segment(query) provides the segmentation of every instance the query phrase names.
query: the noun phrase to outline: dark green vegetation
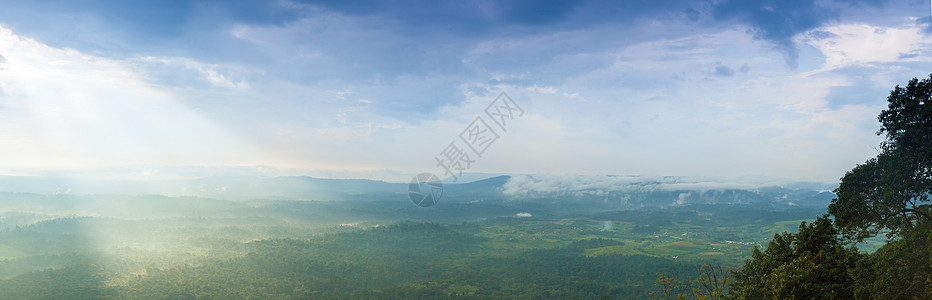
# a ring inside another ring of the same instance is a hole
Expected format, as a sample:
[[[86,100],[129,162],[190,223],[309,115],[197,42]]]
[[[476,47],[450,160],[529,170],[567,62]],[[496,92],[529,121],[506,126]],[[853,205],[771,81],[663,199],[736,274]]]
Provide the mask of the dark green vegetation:
[[[740,299],[932,299],[932,227],[929,222],[924,221],[901,233],[900,237],[889,242],[874,253],[866,254],[859,253],[855,247],[847,246],[830,219],[822,217],[811,224],[801,225],[799,234],[778,234],[763,252],[755,249],[752,257],[741,270],[735,273],[735,281],[730,292],[732,297]]]
[[[878,116],[882,126],[877,134],[885,134],[886,139],[881,145],[882,152],[876,157],[856,167],[843,176],[840,187],[836,191],[839,197],[829,207],[829,212],[836,217],[838,226],[847,237],[861,239],[875,235],[883,230],[888,230],[890,236],[901,236],[919,222],[932,221],[930,206],[932,191],[932,102],[932,75],[927,79],[920,81],[914,78],[903,88],[897,86],[888,98],[889,107]]]
[[[575,213],[556,212],[531,204],[496,205],[451,203],[423,211],[406,202],[338,202],[276,201],[244,202],[151,196],[121,197],[44,196],[21,194],[3,194],[7,211],[3,214],[4,228],[0,230],[0,297],[12,299],[33,298],[343,298],[553,298],[648,297],[659,274],[676,274],[682,278],[693,278],[702,263],[735,266],[747,257],[754,246],[764,244],[775,232],[792,231],[801,220],[812,219],[825,211],[809,208],[775,210],[736,205],[686,205],[673,208]],[[515,217],[522,208],[541,213],[532,217]],[[131,214],[123,209],[134,206],[146,207]],[[98,216],[87,216],[89,209]]]
[[[878,134],[886,134],[880,154],[848,172],[835,192],[838,196],[828,208],[829,214],[808,225],[801,224],[799,234],[777,234],[764,252],[754,249],[753,258],[736,274],[731,296],[743,299],[932,299],[932,176],[932,75],[921,81],[914,78],[903,88],[897,86],[888,97],[888,108],[878,116],[882,126]],[[859,254],[855,248],[846,244],[862,241],[884,232],[891,241],[872,254]]]

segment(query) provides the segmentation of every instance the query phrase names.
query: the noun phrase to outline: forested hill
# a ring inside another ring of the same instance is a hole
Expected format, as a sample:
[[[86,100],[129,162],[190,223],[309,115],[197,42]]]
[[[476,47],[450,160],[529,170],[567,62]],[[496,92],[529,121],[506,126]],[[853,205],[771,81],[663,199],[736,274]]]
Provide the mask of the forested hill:
[[[481,299],[522,298],[526,299],[597,298],[602,296],[644,298],[653,290],[658,273],[687,274],[694,272],[698,266],[645,255],[616,255],[586,256],[586,250],[622,245],[617,241],[601,239],[582,240],[559,247],[521,252],[503,251],[489,245],[490,240],[474,236],[482,229],[475,224],[453,225],[404,223],[348,233],[332,234],[314,240],[276,239],[248,243],[245,256],[226,259],[216,258],[197,265],[180,266],[168,269],[147,269],[124,285],[114,286],[105,279],[101,265],[85,264],[28,274],[9,281],[0,281],[1,299],[48,298],[198,299],[203,298],[241,299],[250,298],[302,299],[311,298],[336,299],[439,299],[458,298]]]

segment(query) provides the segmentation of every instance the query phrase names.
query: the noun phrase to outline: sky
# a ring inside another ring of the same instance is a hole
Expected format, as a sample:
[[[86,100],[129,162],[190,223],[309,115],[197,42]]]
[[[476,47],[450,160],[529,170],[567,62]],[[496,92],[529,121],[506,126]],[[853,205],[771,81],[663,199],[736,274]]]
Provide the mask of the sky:
[[[489,126],[498,135],[465,171],[492,174],[538,174],[753,177],[835,182],[849,169],[878,154],[877,118],[892,88],[932,72],[932,3],[923,1],[469,1],[8,1],[0,5],[0,175],[88,174],[137,179],[224,175],[301,175],[330,178],[362,178],[404,182],[423,171],[446,177],[436,160],[444,154],[503,91],[522,110],[504,127]]]

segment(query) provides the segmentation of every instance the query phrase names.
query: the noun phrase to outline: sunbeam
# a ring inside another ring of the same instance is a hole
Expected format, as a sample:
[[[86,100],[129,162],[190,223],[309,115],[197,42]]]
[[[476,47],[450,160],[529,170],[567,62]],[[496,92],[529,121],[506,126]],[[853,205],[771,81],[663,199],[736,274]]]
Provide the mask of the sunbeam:
[[[177,95],[157,89],[145,81],[145,74],[138,74],[119,61],[86,55],[74,50],[53,48],[31,39],[18,36],[8,29],[0,27],[0,52],[5,58],[0,75],[0,80],[3,96],[0,100],[0,123],[5,130],[0,140],[7,141],[0,150],[0,169],[13,170],[80,169],[109,168],[146,165],[235,165],[239,163],[255,163],[260,155],[250,144],[211,120],[186,107],[182,95]]]

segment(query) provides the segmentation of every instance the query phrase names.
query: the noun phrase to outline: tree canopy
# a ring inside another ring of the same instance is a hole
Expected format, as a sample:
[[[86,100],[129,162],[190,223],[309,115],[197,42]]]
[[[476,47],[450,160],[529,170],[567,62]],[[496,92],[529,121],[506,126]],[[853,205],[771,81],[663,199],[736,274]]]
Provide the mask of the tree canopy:
[[[921,219],[932,220],[932,207],[929,203],[932,192],[932,102],[932,74],[926,79],[920,81],[914,77],[905,87],[895,86],[888,98],[888,108],[880,113],[878,118],[882,126],[877,135],[885,135],[885,140],[881,145],[881,152],[875,157],[847,172],[835,192],[838,196],[829,207],[829,213],[835,217],[836,224],[844,236],[860,241],[887,229],[891,236],[901,236]]]
[[[827,216],[822,216],[810,224],[802,223],[798,234],[787,233],[777,234],[764,252],[755,248],[750,259],[741,270],[735,272],[735,282],[730,293],[732,297],[739,299],[849,299],[853,296],[851,288],[853,284],[853,277],[850,271],[858,260],[857,250],[853,248],[846,248],[838,238],[831,221]]]
[[[912,79],[905,88],[896,85],[888,98],[888,108],[879,115],[881,127],[877,134],[886,134],[878,155],[855,167],[844,175],[828,211],[832,218],[825,216],[808,225],[803,223],[798,234],[786,233],[776,235],[764,251],[755,249],[743,268],[734,273],[735,281],[729,293],[734,299],[932,299],[932,206],[929,202],[932,191],[932,92],[932,75],[924,80]],[[845,247],[845,242],[861,241],[885,231],[893,239],[874,253],[860,254],[855,247]]]

